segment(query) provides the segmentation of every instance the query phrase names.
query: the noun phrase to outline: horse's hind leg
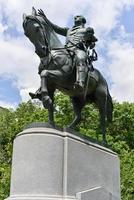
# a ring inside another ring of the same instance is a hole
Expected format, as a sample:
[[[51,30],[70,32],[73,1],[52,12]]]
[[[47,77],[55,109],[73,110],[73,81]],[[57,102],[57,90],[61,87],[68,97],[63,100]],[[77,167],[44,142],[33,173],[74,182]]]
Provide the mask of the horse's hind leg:
[[[107,143],[106,136],[106,118],[105,107],[104,109],[105,105],[101,105],[99,108],[100,118],[100,126],[103,138],[103,142],[104,144]]]
[[[55,127],[54,116],[54,91],[55,90],[49,92],[50,99],[51,97],[52,103],[50,107],[49,105],[48,112],[48,116],[49,124],[54,127]]]
[[[81,121],[81,111],[84,105],[84,102],[82,98],[80,97],[72,97],[71,100],[72,100],[73,108],[75,115],[74,119],[70,125],[68,127],[73,129],[74,128],[75,128],[77,124]]]
[[[103,138],[103,143],[105,144],[107,143],[106,136],[106,108],[107,98],[105,90],[105,88],[98,88],[96,92],[96,103],[99,110],[100,118],[100,125],[101,131]]]

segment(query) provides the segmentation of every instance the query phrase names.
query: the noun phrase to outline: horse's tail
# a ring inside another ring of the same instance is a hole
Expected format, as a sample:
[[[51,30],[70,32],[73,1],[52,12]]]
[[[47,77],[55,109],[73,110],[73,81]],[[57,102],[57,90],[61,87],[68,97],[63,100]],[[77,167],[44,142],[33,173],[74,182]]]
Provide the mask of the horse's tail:
[[[108,123],[111,123],[112,122],[113,114],[112,116],[113,112],[113,104],[112,99],[109,93],[109,92],[108,90],[107,97],[107,106],[106,104],[107,108],[107,112],[106,116],[107,114],[107,119]]]

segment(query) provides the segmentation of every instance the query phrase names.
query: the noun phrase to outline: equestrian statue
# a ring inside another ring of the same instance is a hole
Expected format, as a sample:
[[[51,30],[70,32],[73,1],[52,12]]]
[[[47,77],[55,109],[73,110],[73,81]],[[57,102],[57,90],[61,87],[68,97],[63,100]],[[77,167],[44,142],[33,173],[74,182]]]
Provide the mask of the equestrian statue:
[[[106,143],[106,121],[111,122],[112,120],[112,114],[113,108],[112,99],[109,92],[107,83],[100,72],[93,67],[93,62],[97,60],[97,54],[94,48],[98,40],[95,36],[94,29],[91,27],[85,27],[86,20],[83,16],[79,15],[74,17],[74,26],[71,28],[64,27],[60,27],[54,24],[49,20],[41,9],[37,11],[32,7],[32,14],[30,15],[23,14],[23,23],[24,33],[34,45],[36,54],[40,57],[40,62],[38,70],[41,80],[41,85],[39,89],[34,93],[29,93],[32,99],[37,98],[42,101],[44,108],[48,109],[49,115],[49,123],[53,126],[55,126],[54,119],[54,93],[56,89],[57,89],[69,96],[72,102],[75,115],[74,119],[68,127],[73,129],[81,120],[81,112],[83,107],[88,103],[94,103],[99,110],[100,116],[100,120],[101,132],[103,136],[103,142]],[[57,33],[66,37],[66,42],[64,47],[58,38]]]

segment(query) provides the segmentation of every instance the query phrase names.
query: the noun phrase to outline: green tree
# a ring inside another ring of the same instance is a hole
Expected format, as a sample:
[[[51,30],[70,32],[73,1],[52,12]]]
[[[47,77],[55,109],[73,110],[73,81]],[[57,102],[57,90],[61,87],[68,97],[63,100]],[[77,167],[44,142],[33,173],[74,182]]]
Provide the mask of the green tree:
[[[107,127],[107,138],[109,146],[113,151],[117,152],[120,158],[121,172],[121,188],[122,200],[134,200],[134,137],[134,103],[125,102],[121,104],[114,101],[113,123]],[[0,200],[2,200],[8,196],[9,196],[9,188],[11,163],[12,149],[13,140],[18,133],[22,131],[25,126],[32,122],[43,122],[47,121],[48,114],[46,110],[30,101],[29,102],[20,104],[16,110],[0,109]],[[99,133],[99,121],[98,110],[92,105],[87,105],[83,110],[83,118],[80,124],[76,129],[83,134],[91,137],[95,139],[97,134]],[[65,126],[71,122],[73,118],[73,111],[72,106],[68,97],[60,93],[57,93],[55,99],[55,120],[59,127]],[[101,134],[99,137],[101,143]]]

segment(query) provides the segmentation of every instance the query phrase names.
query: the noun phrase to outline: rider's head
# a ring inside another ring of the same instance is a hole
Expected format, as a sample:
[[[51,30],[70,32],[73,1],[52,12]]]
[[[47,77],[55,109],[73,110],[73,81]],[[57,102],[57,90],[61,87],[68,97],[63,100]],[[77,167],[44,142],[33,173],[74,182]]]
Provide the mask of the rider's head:
[[[80,15],[78,15],[74,17],[74,22],[75,26],[83,25],[83,27],[86,22],[86,19],[82,16]]]

